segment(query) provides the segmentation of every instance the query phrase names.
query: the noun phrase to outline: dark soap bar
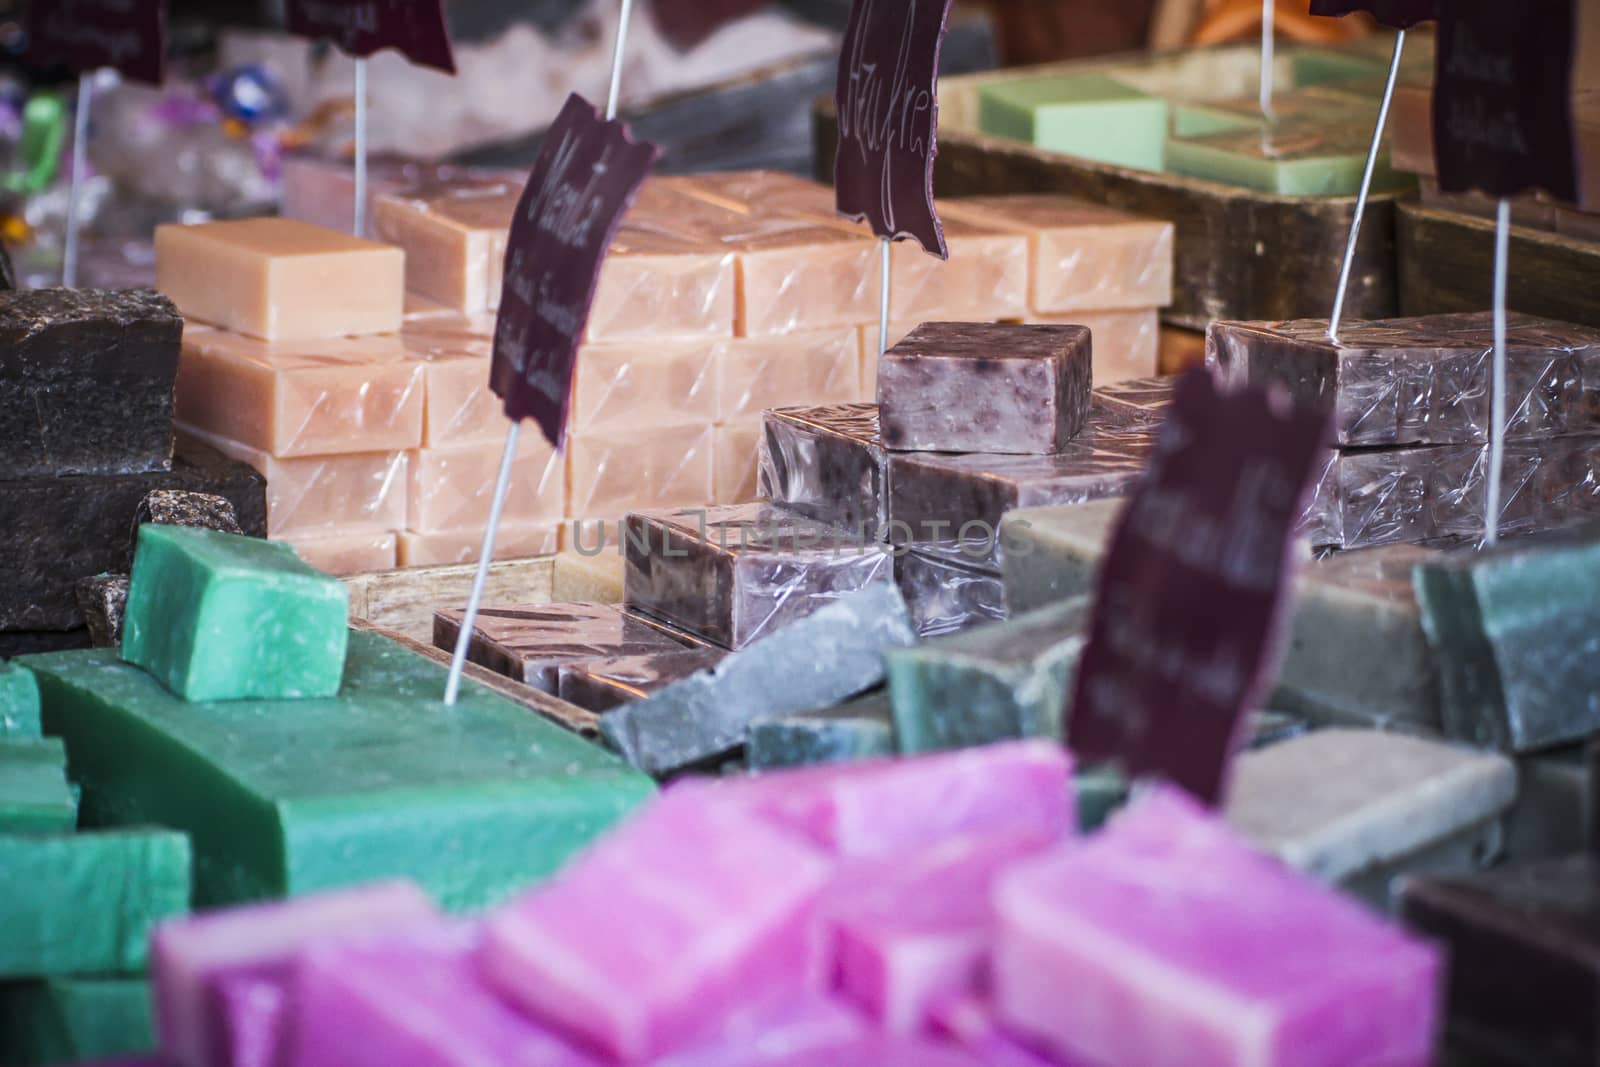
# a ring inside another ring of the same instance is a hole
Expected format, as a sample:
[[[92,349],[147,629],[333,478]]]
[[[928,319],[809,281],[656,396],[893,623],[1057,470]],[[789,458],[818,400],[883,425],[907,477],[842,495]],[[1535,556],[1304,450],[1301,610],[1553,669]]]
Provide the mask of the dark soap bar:
[[[1347,323],[1337,345],[1326,338],[1327,320],[1246,323],[1216,322],[1207,330],[1207,360],[1235,384],[1284,385],[1296,400],[1332,408],[1339,445],[1486,443],[1490,421],[1493,327],[1490,312]],[[1530,438],[1600,430],[1600,330],[1521,314],[1510,314],[1507,323],[1507,404],[1509,437]]]
[[[836,706],[760,719],[750,725],[746,747],[747,759],[751,769],[758,770],[843,762],[893,755],[895,750],[893,719],[887,689],[879,689]]]
[[[128,570],[131,570],[133,556],[138,537],[138,528],[147,523],[184,526],[234,534],[243,534],[236,510],[227,498],[209,493],[180,490],[162,489],[150,492],[141,503],[135,515],[128,547]]]
[[[1085,426],[1091,386],[1091,337],[1086,326],[953,322],[929,322],[920,325],[880,357],[877,384],[882,440],[891,450],[1044,454],[1057,453]]]
[[[1005,619],[1006,611],[1003,582],[999,574],[987,568],[970,565],[958,552],[940,553],[935,550],[900,550],[895,560],[896,579],[919,635],[924,638],[957,632],[983,623]]]
[[[93,648],[120,648],[122,631],[130,580],[127,575],[104,574],[80,579],[75,588],[75,599],[85,620]]]
[[[714,643],[736,650],[871,584],[892,582],[892,559],[881,545],[778,505],[757,503],[707,508],[654,511],[629,514],[625,521],[624,597],[627,605],[682,627]]]
[[[702,647],[593,660],[564,664],[559,669],[559,696],[568,702],[598,713],[609,711],[623,704],[642,699],[668,684],[714,666],[728,651],[720,648]]]
[[[18,289],[15,269],[10,255],[4,244],[0,242],[0,291],[9,291]]]
[[[814,519],[879,540],[887,539],[887,452],[881,440],[877,405],[857,403],[769,410],[763,413],[764,431],[759,463],[759,488],[762,497]]]
[[[1448,1012],[1453,1039],[1491,1054],[1496,1060],[1561,1067],[1591,1067],[1600,1060],[1600,860],[1582,855],[1532,864],[1497,868],[1461,878],[1407,880],[1401,890],[1401,915],[1410,926],[1446,945],[1449,964]]]
[[[1586,814],[1589,840],[1594,854],[1600,858],[1600,735],[1590,741],[1587,752],[1589,792]]]
[[[172,419],[182,320],[172,302],[154,290],[37,289],[0,291],[0,480],[50,475],[136,473],[171,468],[174,438]]]
[[[266,536],[266,482],[252,467],[227,459],[203,444],[186,444],[179,448],[170,470],[131,474],[28,478],[0,482],[0,631],[21,630],[44,631],[78,629],[85,624],[74,595],[78,579],[119,570],[125,565],[129,532],[140,503],[155,489],[190,490],[223,496],[232,503],[244,534]]]
[[[44,653],[89,649],[94,646],[86,626],[68,630],[32,630],[0,631],[0,660],[8,660],[23,656]]]

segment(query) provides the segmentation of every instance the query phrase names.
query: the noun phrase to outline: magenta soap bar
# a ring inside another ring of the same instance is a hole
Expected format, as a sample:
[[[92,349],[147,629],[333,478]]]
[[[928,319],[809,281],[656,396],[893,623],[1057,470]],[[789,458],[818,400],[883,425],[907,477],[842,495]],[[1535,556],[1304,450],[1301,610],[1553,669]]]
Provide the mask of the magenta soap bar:
[[[1167,1067],[1349,1067],[1354,1064],[1421,1065],[1428,1063],[1439,1008],[1441,964],[1438,952],[1343,896],[1249,848],[1229,827],[1175,789],[1159,788],[1128,809],[1096,837],[1025,863],[1002,877],[995,893],[997,922],[993,982],[1001,1020],[1055,1052],[1096,1063]]]
[[[763,823],[737,805],[719,803],[704,790],[687,790],[659,797],[635,817],[593,845],[552,880],[507,905],[490,918],[481,963],[495,987],[534,1017],[559,1027],[623,1062],[634,1063],[680,1048],[714,1033],[735,1004],[798,990],[806,974],[806,920],[815,897],[833,874],[833,863],[821,853]]]
[[[1088,1067],[1063,1058],[1047,1056],[1003,1029],[995,1017],[992,1003],[981,995],[964,992],[941,997],[929,1010],[927,1025],[931,1032],[970,1051],[990,1067]]]
[[[837,997],[816,993],[785,997],[774,1003],[757,1003],[737,1008],[720,1023],[715,1039],[651,1061],[650,1067],[754,1067],[789,1063],[791,1058],[846,1045],[867,1037],[871,1032],[865,1018]]]
[[[286,964],[267,969],[272,973],[262,974],[243,972],[224,975],[211,985],[210,998],[221,1044],[215,1052],[215,1067],[278,1067],[280,1044],[288,1003],[284,971]]]

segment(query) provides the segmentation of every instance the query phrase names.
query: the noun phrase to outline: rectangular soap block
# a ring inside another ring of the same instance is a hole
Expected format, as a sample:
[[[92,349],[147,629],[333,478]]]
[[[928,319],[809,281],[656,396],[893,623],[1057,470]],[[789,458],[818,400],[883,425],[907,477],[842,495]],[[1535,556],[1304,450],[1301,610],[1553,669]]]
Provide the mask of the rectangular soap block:
[[[442,180],[427,180],[374,197],[371,219],[373,236],[405,251],[405,288],[461,312],[485,311],[498,307],[507,237],[523,185],[517,181],[464,175]]]
[[[40,706],[38,684],[31,671],[21,665],[0,659],[0,739],[36,738],[40,736]]]
[[[187,225],[159,225],[155,237],[157,288],[170,297],[184,316],[266,340],[282,341],[394,332],[401,328],[406,254],[400,249],[284,218],[258,218]]]
[[[1031,737],[1062,738],[1077,664],[1086,639],[1090,602],[1077,598],[962,633],[943,636],[911,648],[890,650],[887,659],[890,694],[899,745],[905,753],[964,747],[1008,739]]]
[[[750,725],[746,743],[747,760],[753,771],[888,757],[896,752],[891,711],[887,692],[880,689],[866,695],[831,707],[795,712],[758,719]]]
[[[596,432],[609,428],[635,429],[655,425],[669,425],[696,420],[713,421],[718,411],[718,368],[714,347],[702,340],[673,341],[654,338],[646,340],[586,344],[578,349],[568,426],[572,429]]]
[[[423,393],[422,445],[430,446],[503,439],[507,428],[502,404],[489,387],[489,357],[492,350],[494,323],[492,316],[464,316],[449,312],[442,316],[407,321],[400,332],[400,342],[422,364]]]
[[[78,801],[66,777],[67,757],[65,749],[59,738],[28,738],[0,735],[0,834],[71,833],[76,823]]]
[[[896,581],[906,601],[919,636],[926,638],[957,632],[1007,617],[1004,591],[1000,575],[988,569],[969,565],[958,552],[949,555],[912,548],[895,556]]]
[[[772,410],[763,414],[764,436],[760,453],[759,492],[763,498],[839,528],[861,533],[865,538],[881,540],[888,538],[888,454],[881,440],[877,405],[861,403]]]
[[[1275,124],[1288,121],[1300,124],[1313,122],[1331,126],[1365,123],[1369,130],[1374,124],[1384,82],[1367,77],[1349,81],[1343,86],[1310,86],[1273,94],[1271,123],[1264,119],[1258,96],[1178,102],[1172,110],[1172,133],[1175,138],[1187,139],[1225,132],[1249,130],[1265,133]]]
[[[65,738],[83,787],[82,823],[91,826],[154,820],[189,834],[197,857],[195,897],[201,907],[303,893],[390,877],[411,877],[448,909],[481,907],[558,868],[571,854],[651,792],[651,783],[594,746],[468,680],[443,731],[445,668],[371,632],[352,632],[341,694],[331,699],[192,704],[176,699],[146,674],[106,652],[61,653],[28,658],[44,689],[46,729]],[[283,760],[284,737],[316,738]]]
[[[939,210],[949,258],[942,260],[928,255],[915,241],[898,242],[891,250],[890,316],[896,320],[984,321],[1024,316],[1029,306],[1029,242],[1026,234],[990,220],[946,211],[941,203]]]
[[[403,531],[398,534],[398,565],[402,567],[431,566],[476,563],[481,555],[485,529],[481,526],[436,533]],[[493,559],[498,560],[522,559],[553,554],[558,546],[560,522],[555,519],[526,522],[503,521],[496,529]]]
[[[1029,249],[1028,316],[1164,307],[1172,302],[1174,227],[1169,221],[1147,218],[1086,201],[1058,195],[1026,194],[941,200],[941,217],[985,223],[1028,235]]]
[[[1325,319],[1269,323],[1213,323],[1207,332],[1207,362],[1236,384],[1284,386],[1296,401],[1319,404],[1333,411],[1337,444],[1344,446],[1469,443],[1487,441],[1493,344],[1493,317],[1486,311],[1344,324],[1337,345],[1328,340]],[[1594,431],[1600,421],[1600,330],[1516,313],[1507,316],[1507,437],[1530,438]]]
[[[758,503],[715,508],[631,513],[626,520],[624,589],[628,605],[684,628],[718,645],[739,649],[871,584],[892,584],[892,561],[879,545],[779,506]]]
[[[637,206],[624,219],[603,262],[585,333],[588,342],[628,341],[635,342],[666,338],[713,338],[733,335],[739,286],[734,253],[714,241],[693,239],[662,232],[671,225],[670,217],[658,223],[652,218],[640,218]]]
[[[854,327],[787,334],[773,337],[728,339],[717,343],[711,352],[716,374],[716,420],[720,423],[757,422],[765,409],[801,405],[821,405],[853,402],[862,398],[859,382],[860,349],[858,332]]]
[[[7,904],[0,916],[0,976],[11,977],[138,972],[145,965],[148,934],[159,920],[189,910],[192,850],[184,833],[163,829],[120,829],[93,833],[30,835],[0,834],[0,896]]]
[[[1085,327],[941,322],[925,322],[880,356],[877,387],[881,438],[894,451],[1057,454],[1086,426],[1091,388],[1091,338]]]
[[[0,294],[0,481],[43,476],[129,473],[170,469],[173,446],[171,423],[182,321],[170,300],[153,290],[8,289]]]
[[[710,424],[690,422],[664,427],[616,429],[568,435],[567,450],[569,485],[566,515],[577,518],[613,520],[633,509],[694,506],[710,501],[713,491],[714,458]]]
[[[381,531],[328,529],[330,530],[292,532],[274,539],[290,545],[301,560],[316,570],[339,577],[394,569],[398,564],[398,550],[399,536],[393,531]]]
[[[1160,324],[1159,312],[1152,308],[1147,310],[1099,311],[1053,314],[1032,314],[1025,319],[1030,323],[1085,326],[1090,330],[1092,354],[1092,380],[1096,387],[1157,376],[1159,372]]]
[[[424,407],[424,367],[396,337],[341,338],[288,342],[265,342],[218,329],[186,332],[178,374],[177,418],[186,424],[280,457],[308,456],[401,450],[418,446],[422,439]]]
[[[708,646],[695,649],[682,648],[607,658],[578,661],[561,665],[558,670],[557,693],[567,702],[597,713],[607,712],[625,703],[644,699],[664,687],[698,672],[713,668],[726,654],[726,650]]]
[[[1192,137],[1174,138],[1166,145],[1165,166],[1172,173],[1276,195],[1302,197],[1343,197],[1359,192],[1372,137],[1371,123],[1354,118],[1344,121],[1307,118],[1284,120],[1269,127],[1228,130]],[[1380,151],[1372,187],[1381,191],[1403,188],[1409,180],[1394,174],[1387,153]]]
[[[483,526],[488,520],[505,445],[503,440],[464,443],[418,449],[408,455],[405,527],[416,532],[445,532]],[[565,461],[540,434],[521,435],[511,470],[510,490],[505,497],[501,517],[510,523],[560,520],[566,496]]]
[[[751,503],[760,499],[759,477],[761,446],[764,436],[763,422],[757,419],[730,425],[717,425],[713,431],[713,446],[715,462],[712,503],[726,505]]]
[[[1168,105],[1164,99],[1146,94],[1106,74],[1007,78],[979,87],[977,120],[983,132],[1026,142],[1038,147],[1120,167],[1151,171],[1161,171],[1168,124]]]
[[[595,552],[575,549],[564,550],[555,556],[553,568],[552,600],[557,603],[582,602],[620,604],[623,600],[623,578],[625,571],[625,561],[619,546]]]
[[[154,1052],[149,985],[143,978],[94,978],[61,976],[0,984],[0,1060],[18,1067],[45,1067],[52,1064],[108,1061],[115,1057],[130,1057],[118,1062],[131,1063],[131,1057]]]

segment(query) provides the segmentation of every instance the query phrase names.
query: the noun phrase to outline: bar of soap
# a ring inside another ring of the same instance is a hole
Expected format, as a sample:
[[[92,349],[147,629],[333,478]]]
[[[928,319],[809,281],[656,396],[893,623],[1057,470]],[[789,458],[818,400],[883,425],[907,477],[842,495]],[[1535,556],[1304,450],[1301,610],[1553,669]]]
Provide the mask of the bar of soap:
[[[1054,315],[1088,311],[1114,311],[1164,307],[1172,302],[1174,229],[1171,222],[1138,216],[1083,200],[1053,194],[966,197],[940,201],[941,218],[983,222],[1027,234],[1029,243],[1029,312]],[[1101,335],[1095,332],[1096,352],[1101,350]],[[1102,385],[1106,380],[1097,372],[1094,381]]]
[[[715,461],[712,502],[723,505],[753,503],[761,498],[759,486],[761,448],[765,433],[761,418],[732,425],[719,425],[713,428],[713,446]]]
[[[426,447],[504,439],[506,427],[503,405],[489,387],[489,358],[493,333],[493,320],[480,321],[472,319],[453,317],[406,322],[399,340],[422,365],[423,399],[422,444]]]
[[[62,653],[28,658],[45,694],[45,727],[66,740],[83,793],[81,824],[93,826],[152,820],[188,833],[198,856],[194,894],[200,907],[295,894],[392,877],[411,877],[449,909],[483,906],[559,867],[567,857],[650,793],[652,784],[594,746],[468,680],[449,715],[441,702],[448,670],[376,634],[352,632],[342,691],[336,699],[197,703],[182,702],[142,671],[105,652]],[[286,760],[283,737],[315,738]]]
[[[1506,867],[1457,878],[1407,880],[1401,889],[1401,911],[1408,925],[1443,944],[1449,960],[1449,1008],[1452,1037],[1492,1055],[1514,1050],[1522,1063],[1588,1064],[1600,1050],[1600,1014],[1594,1010],[1600,991],[1600,862],[1591,856],[1577,855],[1540,863]]]
[[[984,133],[1024,141],[1038,147],[1116,166],[1151,171],[1161,171],[1168,124],[1168,106],[1165,100],[1149,95],[1104,74],[1084,74],[1065,77],[1054,76],[1005,79],[980,87],[978,101],[978,122]]]
[[[164,922],[153,933],[151,955],[156,1021],[162,1052],[179,1067],[205,1067],[226,1061],[226,1019],[216,1003],[219,985],[231,978],[258,977],[283,981],[289,979],[296,954],[329,938],[362,938],[434,919],[438,915],[427,895],[408,882],[396,881]]]
[[[503,433],[499,440],[421,448],[407,454],[406,528],[428,533],[457,531],[475,527],[481,531],[488,519],[505,445]],[[566,497],[565,460],[539,433],[520,436],[512,466],[510,487],[500,516],[509,523],[560,520]]]
[[[355,529],[343,531],[331,529],[313,531],[293,532],[274,539],[291,546],[301,561],[316,570],[337,577],[394,569],[398,563],[398,537],[394,532]]]
[[[1172,115],[1172,133],[1175,138],[1187,139],[1225,132],[1250,130],[1264,135],[1278,123],[1287,121],[1297,124],[1312,122],[1344,126],[1365,124],[1369,131],[1374,124],[1384,85],[1358,82],[1363,89],[1371,87],[1372,92],[1358,92],[1353,89],[1313,86],[1275,93],[1272,100],[1272,121],[1267,121],[1262,114],[1258,95],[1217,100],[1185,101],[1175,104]]]
[[[0,916],[0,978],[72,974],[109,974],[137,972],[145,965],[147,936],[160,919],[187,911],[190,901],[191,855],[189,840],[183,833],[161,829],[132,829],[90,833],[29,835],[0,834],[0,896],[7,904]]]
[[[1599,667],[1588,654],[1600,589],[1600,528],[1590,526],[1507,543],[1475,553],[1464,552],[1419,565],[1414,574],[1415,591],[1422,610],[1422,625],[1440,666],[1443,727],[1448,735],[1473,743],[1520,753],[1586,737],[1600,729],[1600,705],[1581,696],[1600,690]]]
[[[1029,308],[1029,242],[1025,233],[990,220],[946,211],[942,201],[938,208],[949,259],[930,257],[916,242],[901,242],[891,249],[890,318],[897,320],[985,321],[1023,317]]]
[[[1206,359],[1235,383],[1261,386],[1277,382],[1299,401],[1332,409],[1337,443],[1343,446],[1476,443],[1488,441],[1493,340],[1491,314],[1483,311],[1343,324],[1338,346],[1327,339],[1327,320],[1256,323],[1215,322],[1207,330]],[[1600,427],[1600,406],[1595,405],[1593,379],[1600,362],[1600,330],[1512,312],[1507,320],[1507,433],[1509,438],[1534,438],[1593,431]]]
[[[177,383],[177,417],[185,424],[280,457],[311,456],[400,450],[421,444],[424,407],[423,367],[396,337],[340,337],[307,341],[266,342],[220,330],[188,331],[185,336]]]
[[[893,584],[875,581],[827,604],[722,659],[716,667],[671,684],[643,700],[621,706],[602,719],[601,728],[608,740],[634,765],[650,773],[665,772],[732,749],[743,741],[749,723],[761,716],[825,706],[870,688],[884,679],[883,651],[912,643],[914,637],[904,603]]]
[[[720,424],[759,419],[765,409],[796,405],[818,405],[853,402],[860,399],[859,374],[860,353],[857,329],[845,328],[759,338],[738,338],[718,342],[711,351],[716,374],[716,419]]]
[[[1364,907],[1248,848],[1227,826],[1176,790],[1159,788],[1144,796],[1084,843],[1064,846],[1003,876],[995,893],[997,925],[993,986],[1001,1020],[1063,1059],[1156,1067],[1430,1062],[1442,962],[1435,948],[1385,924]],[[1093,996],[1062,997],[1064,989],[1094,990]]]
[[[713,803],[703,790],[666,794],[578,858],[553,880],[517,899],[489,919],[480,965],[491,984],[524,1010],[569,1031],[620,1061],[633,1062],[668,1052],[716,1031],[734,1002],[798,991],[805,975],[801,957],[809,905],[833,874],[832,862],[812,847],[766,826],[738,807]],[[596,904],[604,900],[606,937],[595,938]]]
[[[845,404],[816,407],[781,409],[763,413],[765,437],[761,448],[759,485],[762,497],[831,525],[858,532],[868,539],[885,539],[888,534],[888,499],[887,452],[881,441],[878,410],[875,404]]]
[[[853,761],[893,755],[896,750],[890,705],[886,691],[880,690],[831,707],[795,712],[759,719],[750,724],[746,745],[747,760],[752,769],[759,770]]]
[[[403,313],[405,254],[401,249],[285,218],[259,218],[188,225],[158,225],[155,236],[157,286],[187,317],[268,341],[293,341],[399,331]]]
[[[1038,324],[1081,325],[1090,329],[1092,348],[1092,379],[1097,387],[1158,376],[1161,326],[1158,309],[1141,310],[1084,312],[1029,315],[1025,321]]]
[[[1091,338],[1086,327],[934,322],[924,323],[880,357],[877,392],[882,440],[891,450],[906,451],[1048,454],[1060,452],[1084,427],[1090,406]]]
[[[573,548],[557,554],[554,560],[552,600],[557,603],[581,602],[619,604],[623,601],[623,582],[625,562],[620,548],[590,552]]]
[[[171,301],[153,290],[29,289],[0,292],[0,481],[41,476],[130,473],[170,469],[173,450],[171,419],[182,321]]]
[[[713,242],[690,239],[666,233],[652,218],[640,219],[637,203],[622,223],[603,262],[585,333],[586,341],[640,341],[665,338],[724,337],[733,333],[738,293],[736,255]]]
[[[468,653],[471,660],[549,693],[557,693],[559,667],[566,663],[705,647],[703,642],[643,615],[608,604],[578,602],[520,606],[484,607],[476,618]],[[434,644],[443,649],[454,649],[465,611],[450,609],[434,612]]]
[[[962,555],[920,551],[914,548],[895,556],[896,581],[906,601],[919,637],[928,638],[957,632],[1007,617],[1001,576],[986,568],[968,566]]]
[[[607,712],[627,702],[644,699],[665,686],[704,670],[713,668],[726,654],[725,650],[709,647],[680,649],[568,663],[559,667],[557,689],[560,699],[595,712]]]
[[[137,978],[92,978],[59,976],[0,984],[0,1060],[16,1067],[46,1067],[51,1064],[78,1063],[149,1054],[154,1048],[148,982]]]
[[[130,569],[137,545],[138,528],[147,523],[192,527],[239,535],[245,534],[232,501],[215,494],[185,490],[159,489],[146,494],[135,513],[128,545],[127,561]]]
[[[142,667],[186,701],[211,701],[331,697],[339,691],[347,644],[348,590],[342,583],[304,564],[291,549],[278,544],[213,531],[151,524],[141,527],[127,603],[122,654],[127,661]]]
[[[1062,736],[1066,708],[1087,629],[1089,605],[1086,599],[1073,599],[995,623],[888,652],[889,689],[899,745],[905,753],[957,748],[1014,738]]]
[[[1256,845],[1322,881],[1353,887],[1364,879],[1375,884],[1381,902],[1394,869],[1457,874],[1474,866],[1473,845],[1485,856],[1492,855],[1499,836],[1498,817],[1509,807],[1517,791],[1517,770],[1508,758],[1429,740],[1376,730],[1324,729],[1241,755],[1236,762],[1225,813],[1230,823]],[[1440,846],[1456,844],[1448,856]]]
[[[1002,1028],[996,1019],[993,1006],[988,998],[968,993],[961,993],[940,998],[930,1007],[928,1025],[931,1032],[972,1053],[991,1067],[1052,1067],[1060,1062],[1019,1041],[1015,1036]]]
[[[1095,594],[1099,565],[1108,549],[1116,521],[1126,505],[1122,499],[1101,499],[1081,503],[1024,508],[1005,513],[1000,528],[1002,568],[1006,606],[1011,613],[1019,614],[1068,599]]]
[[[1355,121],[1337,122],[1311,119],[1285,120],[1268,127],[1229,130],[1193,137],[1172,139],[1166,146],[1165,165],[1172,173],[1284,196],[1340,197],[1353,195],[1359,191],[1372,136],[1371,124]],[[1387,152],[1380,153],[1372,184],[1378,191],[1402,187],[1403,180],[1392,170]]]
[[[32,672],[22,665],[0,659],[0,738],[40,737],[40,702],[38,684]]]
[[[714,463],[711,426],[701,422],[689,422],[676,425],[570,434],[566,449],[569,483],[567,515],[578,518],[615,521],[632,509],[697,506],[712,498]]]
[[[697,420],[711,421],[716,417],[718,405],[718,366],[714,347],[701,340],[673,341],[654,338],[648,340],[586,344],[578,349],[568,423],[571,429],[593,431],[619,426],[635,428]]]
[[[0,833],[70,833],[76,825],[78,801],[66,777],[67,755],[59,738],[26,738],[0,735]]]
[[[481,554],[485,529],[479,526],[438,533],[401,532],[398,536],[398,565],[402,567],[431,566],[476,563]],[[560,522],[554,520],[503,522],[496,529],[493,559],[498,560],[522,559],[553,554],[558,546]]]
[[[443,181],[425,180],[407,188],[387,192],[374,198],[371,219],[375,237],[404,249],[404,287],[460,312],[488,311],[498,306],[507,238],[522,190],[520,183],[486,176],[458,175]]]
[[[739,649],[871,584],[892,584],[892,560],[878,545],[776,505],[758,503],[701,509],[631,513],[626,520],[624,589],[628,605],[670,622],[721,646]]]
[[[80,579],[75,587],[75,599],[88,631],[93,648],[120,648],[129,584],[129,576],[122,574],[104,574]]]

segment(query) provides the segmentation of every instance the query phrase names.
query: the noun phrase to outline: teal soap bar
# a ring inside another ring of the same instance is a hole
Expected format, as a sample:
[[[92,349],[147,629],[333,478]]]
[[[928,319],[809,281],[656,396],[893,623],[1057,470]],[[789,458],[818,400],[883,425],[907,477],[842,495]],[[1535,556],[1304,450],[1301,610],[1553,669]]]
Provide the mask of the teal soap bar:
[[[1075,802],[1079,831],[1086,834],[1098,830],[1107,819],[1126,804],[1130,793],[1130,782],[1119,769],[1111,765],[1075,769],[1073,779]]]
[[[1090,603],[1086,596],[1054,604],[1003,621],[938,638],[917,646],[887,651],[889,690],[896,732],[902,752],[911,753],[957,748],[1022,737],[1061,737],[1065,710],[1086,635]]]
[[[150,672],[175,693],[191,701],[331,697],[339,691],[347,645],[348,591],[343,583],[303,563],[287,544],[196,528],[149,524],[140,527],[124,618],[122,658]]]
[[[148,935],[159,920],[188,911],[192,872],[191,853],[187,836],[174,830],[140,828],[101,832],[58,835],[0,835],[0,977],[24,977],[79,973],[121,974],[140,971],[145,965]]]
[[[1030,143],[1038,147],[1113,165],[1152,171],[1161,171],[1168,123],[1168,102],[1104,75],[1086,74],[1063,77],[1035,77],[1003,80],[979,89],[979,124],[983,132]]]
[[[57,738],[15,738],[0,736],[0,833],[69,833],[74,829],[77,815],[77,799],[66,777],[67,758],[64,744]]]
[[[1293,196],[1349,196],[1358,193],[1370,147],[1372,128],[1352,121],[1330,122],[1308,119],[1282,121],[1267,127],[1229,130],[1191,138],[1174,138],[1166,148],[1166,166],[1173,173],[1278,195]],[[1392,170],[1386,148],[1380,154],[1374,174],[1373,189],[1383,191],[1399,188],[1404,180]]]
[[[14,736],[35,737],[40,736],[40,707],[38,686],[32,672],[15,662],[0,661],[0,737]]]
[[[887,691],[881,689],[830,708],[791,713],[758,720],[751,725],[746,745],[746,756],[750,768],[759,770],[850,761],[891,755],[895,752],[892,718]]]
[[[143,1055],[154,1051],[155,1041],[149,983],[142,978],[54,977],[0,982],[0,1062],[10,1067],[32,1067]]]
[[[81,814],[84,826],[153,822],[189,832],[196,854],[196,904],[209,906],[296,894],[393,877],[412,878],[449,909],[487,906],[559,867],[569,855],[649,796],[654,784],[618,758],[469,680],[452,708],[442,704],[447,669],[375,633],[352,632],[342,690],[335,698],[192,703],[177,697],[144,672],[99,649],[28,658],[41,683],[46,729],[65,738],[84,793]]]

